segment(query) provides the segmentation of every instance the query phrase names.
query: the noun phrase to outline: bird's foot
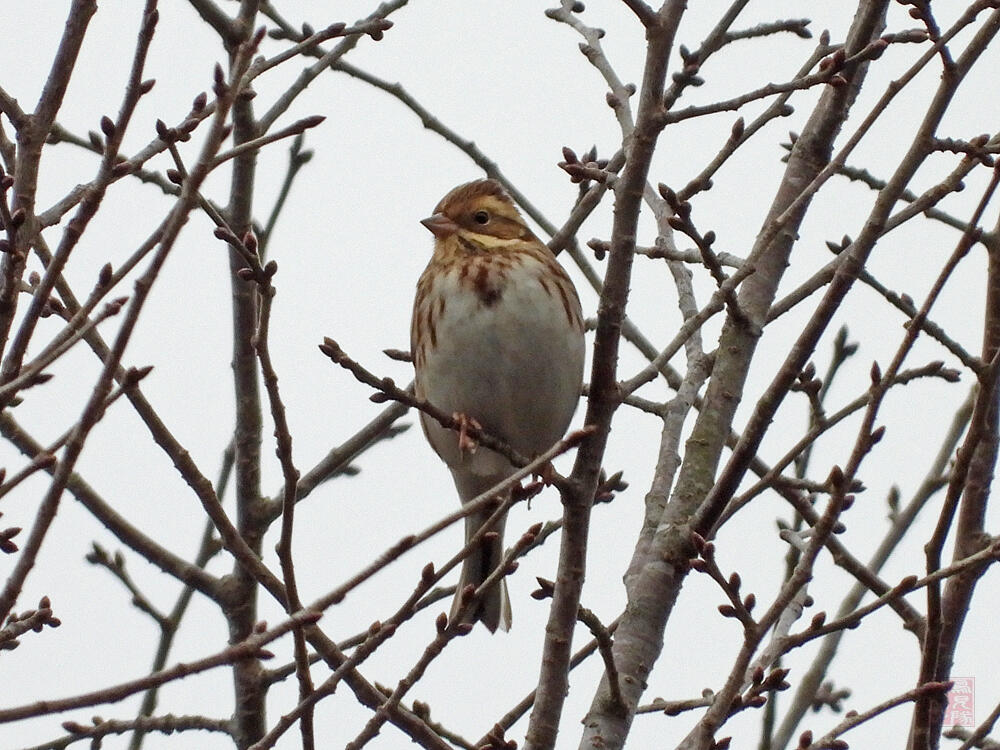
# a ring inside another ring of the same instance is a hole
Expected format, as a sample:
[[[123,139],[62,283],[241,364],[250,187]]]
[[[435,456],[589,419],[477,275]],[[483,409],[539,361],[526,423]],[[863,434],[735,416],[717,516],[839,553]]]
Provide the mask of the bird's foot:
[[[468,433],[470,427],[477,430],[482,430],[481,425],[473,418],[465,414],[456,412],[452,416],[458,426],[458,445],[460,453],[474,453],[478,447],[478,443],[475,438],[471,437]]]
[[[551,462],[547,462],[532,473],[533,477],[537,477],[541,481],[544,486],[551,486],[553,483],[556,476],[555,468]]]

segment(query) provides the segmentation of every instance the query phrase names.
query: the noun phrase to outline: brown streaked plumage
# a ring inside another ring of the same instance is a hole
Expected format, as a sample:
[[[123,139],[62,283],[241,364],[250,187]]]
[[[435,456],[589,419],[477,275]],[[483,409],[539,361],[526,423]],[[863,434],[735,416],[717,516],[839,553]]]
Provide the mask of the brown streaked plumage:
[[[502,187],[495,180],[477,180],[454,188],[437,205],[432,216],[421,221],[435,236],[433,256],[418,282],[411,327],[411,349],[415,366],[417,395],[443,410],[476,421],[487,433],[504,440],[521,455],[536,455],[547,449],[565,433],[579,398],[584,357],[583,316],[574,285],[548,248],[535,237]],[[462,450],[457,434],[421,414],[421,422],[430,445],[450,469],[462,502],[466,503],[504,480],[515,470],[506,458],[488,449]],[[503,553],[503,519],[499,520],[479,550],[473,550],[465,560],[451,616],[456,618],[461,608],[461,593],[469,584],[477,588],[498,565]],[[481,620],[493,631],[510,627],[510,606],[504,581],[483,594],[474,610],[463,615],[470,621]],[[485,511],[466,518],[466,540],[476,533],[491,514]]]

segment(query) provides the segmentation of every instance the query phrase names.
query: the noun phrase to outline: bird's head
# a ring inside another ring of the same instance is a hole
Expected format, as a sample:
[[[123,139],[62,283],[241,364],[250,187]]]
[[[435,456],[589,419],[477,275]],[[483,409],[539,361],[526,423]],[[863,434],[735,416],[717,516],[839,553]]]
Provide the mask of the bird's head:
[[[489,252],[527,241],[537,241],[507,193],[497,181],[490,179],[480,179],[456,187],[441,199],[431,216],[420,222],[435,235],[437,247],[445,245],[471,252]]]

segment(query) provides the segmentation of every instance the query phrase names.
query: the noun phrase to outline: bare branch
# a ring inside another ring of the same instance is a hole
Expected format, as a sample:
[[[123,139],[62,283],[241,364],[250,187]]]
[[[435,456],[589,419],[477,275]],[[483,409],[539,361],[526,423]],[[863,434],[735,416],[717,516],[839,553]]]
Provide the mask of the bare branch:
[[[131,695],[165,683],[221,666],[231,664],[241,659],[259,656],[264,646],[303,624],[316,622],[321,616],[316,612],[304,611],[295,614],[274,628],[256,634],[211,656],[191,662],[182,663],[147,676],[92,692],[64,699],[48,700],[0,710],[0,723],[7,723],[29,717],[42,716],[74,709],[117,702]]]

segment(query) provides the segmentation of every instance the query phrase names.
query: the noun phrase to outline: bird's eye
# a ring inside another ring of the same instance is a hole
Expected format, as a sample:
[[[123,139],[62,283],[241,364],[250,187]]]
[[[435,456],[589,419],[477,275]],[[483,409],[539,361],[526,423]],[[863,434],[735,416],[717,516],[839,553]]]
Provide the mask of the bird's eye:
[[[473,213],[473,220],[479,224],[484,225],[488,223],[490,219],[489,212],[482,210]]]

